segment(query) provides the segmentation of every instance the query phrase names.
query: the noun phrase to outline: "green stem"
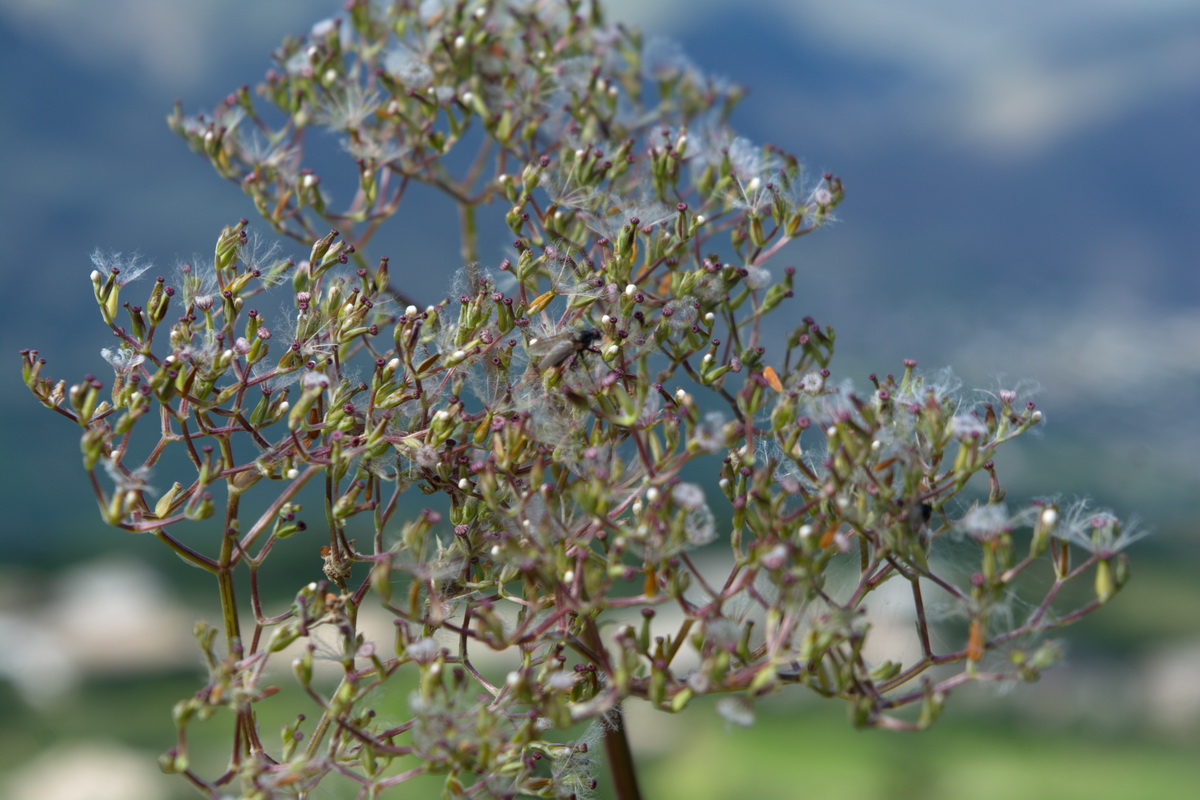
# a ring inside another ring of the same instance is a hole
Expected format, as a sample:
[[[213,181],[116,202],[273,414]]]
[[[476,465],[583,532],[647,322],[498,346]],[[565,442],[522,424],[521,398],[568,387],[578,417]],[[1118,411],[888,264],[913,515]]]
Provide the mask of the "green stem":
[[[230,659],[240,659],[242,646],[233,572],[238,556],[236,546],[237,531],[235,526],[238,516],[240,497],[239,491],[229,481],[225,523],[225,528],[222,535],[216,574],[218,579],[221,608],[228,655]]]

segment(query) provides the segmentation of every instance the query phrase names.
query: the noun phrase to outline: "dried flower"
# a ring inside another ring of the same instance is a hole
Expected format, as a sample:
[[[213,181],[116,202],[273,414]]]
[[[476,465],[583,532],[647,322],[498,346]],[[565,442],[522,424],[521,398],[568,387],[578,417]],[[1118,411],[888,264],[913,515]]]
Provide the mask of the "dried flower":
[[[420,773],[442,777],[445,796],[587,798],[600,780],[591,752],[602,736],[621,753],[623,700],[678,713],[698,694],[720,694],[716,710],[730,725],[752,725],[755,699],[797,684],[850,703],[855,724],[907,729],[930,724],[949,693],[970,680],[1029,679],[1054,659],[1036,639],[1110,601],[1128,577],[1124,553],[1144,532],[1084,503],[1009,509],[996,465],[1007,443],[1041,421],[1041,412],[1007,388],[979,407],[950,372],[924,373],[910,360],[862,393],[833,366],[834,330],[789,311],[794,275],[765,265],[788,242],[829,222],[844,190],[836,175],[809,182],[794,155],[738,137],[727,125],[738,90],[704,76],[675,44],[604,24],[590,4],[429,0],[388,4],[356,0],[279,49],[275,67],[256,91],[236,90],[207,115],[170,114],[172,128],[249,196],[272,230],[303,245],[293,256],[240,221],[220,231],[212,258],[180,267],[174,289],[160,279],[123,325],[120,288],[149,267],[137,257],[93,253],[92,291],[115,346],[102,350],[117,380],[51,381],[34,351],[22,351],[22,377],[36,398],[80,429],[84,469],[105,521],[128,533],[148,533],[217,580],[221,627],[196,626],[208,682],[175,706],[176,736],[163,763],[209,795],[311,793],[334,771],[374,797]],[[364,255],[373,235],[405,208],[417,183],[445,194],[457,206],[463,261],[447,299],[430,304],[406,297],[396,269]],[[303,710],[277,740],[259,727],[258,704],[273,693],[260,682],[287,649]],[[225,717],[233,765],[210,772],[189,754],[193,720]],[[911,650],[896,651],[864,613],[892,603],[895,586],[914,596]],[[295,578],[275,554],[297,546],[312,558],[289,607],[272,609],[259,588]],[[1008,613],[1023,574],[1049,561],[1055,584],[1027,618]],[[479,251],[495,200],[511,247],[492,275]],[[314,127],[336,133],[351,190],[339,205],[321,186],[340,181]],[[967,625],[941,630],[919,593],[936,586]],[[405,720],[382,722],[374,698],[411,690]],[[1095,598],[1072,609],[1060,585],[1091,574]],[[360,624],[374,603],[396,624],[374,640]],[[284,281],[281,314],[266,320],[254,299]],[[972,565],[946,567],[938,542],[949,535]],[[170,488],[151,503],[148,464],[170,474]],[[633,764],[609,760],[620,787],[634,784]],[[130,454],[158,436],[140,467]],[[485,653],[510,658],[498,676]],[[179,524],[212,533],[178,538]],[[788,335],[771,326],[776,318],[795,321]]]

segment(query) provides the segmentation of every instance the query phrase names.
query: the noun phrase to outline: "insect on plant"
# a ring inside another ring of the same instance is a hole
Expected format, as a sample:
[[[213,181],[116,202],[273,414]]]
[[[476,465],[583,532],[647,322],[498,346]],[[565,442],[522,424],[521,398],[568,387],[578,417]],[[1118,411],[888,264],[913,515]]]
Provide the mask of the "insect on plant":
[[[547,370],[560,366],[565,363],[572,357],[587,351],[595,352],[592,344],[603,336],[597,328],[588,327],[579,329],[568,329],[556,334],[531,340],[528,349],[531,356],[539,359],[540,369]]]

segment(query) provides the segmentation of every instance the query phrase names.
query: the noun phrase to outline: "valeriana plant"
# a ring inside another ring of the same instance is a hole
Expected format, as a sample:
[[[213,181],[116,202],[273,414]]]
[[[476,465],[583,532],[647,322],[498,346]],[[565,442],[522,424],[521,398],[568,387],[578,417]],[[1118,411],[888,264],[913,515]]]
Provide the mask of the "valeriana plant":
[[[307,258],[293,262],[240,221],[220,232],[213,257],[151,280],[149,291],[128,285],[149,266],[118,255],[94,254],[93,294],[114,341],[102,351],[113,376],[54,382],[35,351],[22,352],[24,379],[40,402],[82,428],[83,465],[106,523],[152,536],[214,578],[220,621],[195,628],[209,680],[174,709],[179,741],[161,759],[210,797],[302,797],[335,772],[371,798],[426,772],[444,777],[445,797],[587,797],[603,779],[621,799],[639,796],[619,709],[627,700],[673,714],[707,694],[730,722],[750,724],[757,699],[798,686],[847,702],[853,724],[915,730],[932,723],[953,689],[972,682],[1034,680],[1060,653],[1043,635],[1108,603],[1128,575],[1122,548],[1139,534],[1106,512],[1050,501],[1009,509],[995,467],[998,448],[1038,424],[1041,412],[1015,391],[968,395],[944,375],[923,375],[914,363],[856,388],[831,370],[834,331],[808,317],[782,336],[783,320],[798,320],[795,270],[769,264],[784,244],[825,225],[844,193],[836,176],[808,176],[790,153],[737,138],[726,123],[740,91],[703,74],[675,47],[605,22],[598,7],[580,0],[348,2],[344,14],[283,45],[262,85],[233,92],[209,115],[171,114],[171,127],[249,195],[270,227],[308,247]],[[364,245],[398,210],[414,182],[437,188],[456,204],[464,262],[449,298],[422,306],[383,260],[366,262]],[[359,188],[339,207],[305,157],[314,128],[339,131]],[[910,649],[876,645],[869,609],[884,587],[911,598],[912,618]],[[226,720],[231,751],[227,767],[207,774],[190,761],[189,732],[208,717]],[[498,263],[477,263],[478,240],[506,223],[513,254]],[[311,574],[277,575],[273,555],[286,547],[311,554]],[[296,701],[281,735],[257,723],[265,705]],[[363,609],[381,609],[394,625],[371,639],[359,626]],[[1064,586],[1086,576],[1094,588],[1060,609]],[[259,591],[267,579],[295,582],[290,602]],[[606,741],[608,778],[591,744]],[[1018,588],[1040,590],[1017,607]],[[275,285],[288,307],[263,295]],[[293,680],[303,693],[276,693]]]

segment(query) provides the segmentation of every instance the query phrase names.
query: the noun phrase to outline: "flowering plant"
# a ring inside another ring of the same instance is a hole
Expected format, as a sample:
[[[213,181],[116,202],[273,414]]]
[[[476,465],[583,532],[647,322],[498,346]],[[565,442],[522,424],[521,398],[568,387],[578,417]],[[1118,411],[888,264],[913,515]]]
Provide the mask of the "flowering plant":
[[[579,0],[349,1],[344,14],[283,45],[258,92],[239,88],[207,115],[170,114],[170,126],[249,196],[271,229],[310,248],[306,259],[289,259],[241,220],[220,232],[211,262],[187,264],[132,301],[130,283],[150,265],[115,254],[94,254],[93,294],[115,343],[101,352],[114,372],[109,384],[91,375],[71,385],[45,377],[37,351],[22,352],[24,380],[40,402],[81,427],[83,464],[105,522],[127,532],[149,534],[216,580],[221,622],[195,628],[209,674],[203,689],[174,707],[179,740],[161,761],[211,797],[301,797],[329,775],[344,776],[366,798],[425,773],[443,776],[446,797],[587,797],[598,782],[592,743],[604,739],[615,795],[631,799],[639,792],[619,707],[630,699],[673,713],[708,694],[731,723],[751,724],[757,698],[796,685],[847,701],[854,724],[916,730],[933,722],[951,691],[970,682],[1033,680],[1060,652],[1043,635],[1106,604],[1128,577],[1122,548],[1139,534],[1107,512],[1048,499],[1010,510],[995,467],[998,448],[1038,424],[1042,413],[1015,390],[968,394],[947,374],[924,374],[911,361],[860,390],[831,371],[835,331],[807,316],[785,337],[767,326],[795,301],[796,271],[766,266],[787,243],[827,224],[844,193],[837,176],[810,177],[792,154],[734,136],[727,122],[741,91],[701,73],[675,46],[605,22],[597,5]],[[364,249],[417,183],[438,189],[456,204],[463,261],[450,297],[426,306]],[[357,184],[350,203],[338,207],[305,157],[314,128],[339,131]],[[189,758],[189,732],[199,721],[224,714],[231,726],[229,767],[206,775]],[[277,739],[263,734],[256,715],[278,692],[280,657],[287,659],[306,705]],[[306,548],[315,563],[281,606],[259,588],[280,548]],[[868,613],[882,594],[909,598],[912,647],[876,641],[888,628]],[[512,254],[493,266],[478,263],[480,230],[507,224]],[[1095,593],[1075,607],[1056,608],[1063,586],[1089,574]],[[1018,616],[1011,601],[1034,573],[1045,592]],[[180,475],[157,497],[147,485],[151,468]],[[266,309],[267,291],[288,286],[283,311]],[[367,635],[366,616],[383,613],[391,629]],[[423,511],[409,506],[412,488],[432,499]]]

